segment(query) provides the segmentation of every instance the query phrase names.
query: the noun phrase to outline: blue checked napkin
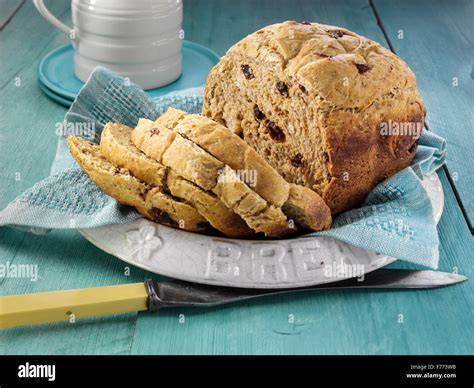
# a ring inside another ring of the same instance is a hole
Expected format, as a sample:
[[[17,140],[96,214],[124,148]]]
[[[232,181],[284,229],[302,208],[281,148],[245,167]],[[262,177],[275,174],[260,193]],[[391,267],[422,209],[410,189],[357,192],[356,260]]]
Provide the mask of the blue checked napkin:
[[[193,113],[200,113],[202,104],[202,88],[190,89],[153,100],[139,87],[106,69],[97,67],[65,116],[51,175],[22,194],[0,212],[0,226],[8,225],[39,233],[55,228],[91,228],[116,223],[126,223],[140,217],[132,208],[121,206],[113,199],[102,193],[73,160],[66,145],[66,136],[72,134],[80,135],[98,143],[103,126],[109,121],[118,122],[134,127],[140,117],[154,119],[165,112],[171,106]],[[307,235],[322,235],[337,238],[353,245],[425,266],[437,268],[439,259],[438,248],[439,241],[431,203],[420,181],[421,174],[432,173],[445,163],[445,140],[425,130],[420,138],[416,157],[411,166],[375,187],[361,207],[341,214],[335,220],[331,230]]]

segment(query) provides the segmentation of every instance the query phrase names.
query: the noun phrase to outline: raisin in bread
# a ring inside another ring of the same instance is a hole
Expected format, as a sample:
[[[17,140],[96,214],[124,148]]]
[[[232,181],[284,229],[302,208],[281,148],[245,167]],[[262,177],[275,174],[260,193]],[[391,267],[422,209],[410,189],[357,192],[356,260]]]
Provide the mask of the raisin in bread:
[[[107,123],[103,130],[100,145],[100,149],[104,157],[113,164],[129,170],[133,175],[146,183],[156,187],[158,191],[170,194],[174,197],[178,198],[192,206],[216,229],[231,237],[248,237],[254,234],[253,230],[247,225],[243,219],[234,212],[226,207],[215,195],[202,189],[174,173],[162,164],[144,154],[131,142],[131,134],[133,129],[122,124],[114,123]]]
[[[288,200],[290,186],[272,167],[241,139],[219,123],[200,115],[192,114],[170,107],[167,112],[156,120],[157,124],[173,130],[190,140],[233,169],[248,173],[247,180],[254,190],[266,200],[277,207],[281,207]],[[251,172],[255,172],[256,176],[251,176]]]
[[[154,221],[195,232],[207,232],[212,230],[204,217],[193,207],[161,192],[161,188],[154,188],[131,175],[128,170],[114,165],[105,159],[101,153],[98,145],[76,136],[69,136],[68,141],[68,146],[73,157],[84,171],[101,190],[122,204],[135,207],[144,216]]]
[[[415,153],[417,140],[422,128],[426,111],[417,88],[414,74],[401,59],[377,43],[345,29],[316,23],[285,22],[263,28],[234,45],[209,74],[204,95],[203,114],[223,124],[245,141],[289,182],[306,186],[319,193],[335,214],[359,204],[376,184],[409,165]],[[409,123],[410,134],[387,131],[391,123]]]
[[[246,142],[222,125],[204,116],[193,114],[189,114],[171,107],[167,112],[156,120],[155,124],[172,129],[193,142],[222,162],[238,172],[240,177],[257,193],[264,199],[276,207],[283,207],[284,213],[301,225],[312,230],[319,230],[329,227],[331,222],[330,210],[319,195],[310,189],[295,185],[291,185],[252,148]]]
[[[279,237],[295,232],[296,228],[287,218],[280,208],[270,204],[239,179],[236,172],[191,141],[185,138],[178,133],[156,122],[144,119],[140,119],[137,127],[133,130],[131,138],[133,143],[148,156],[163,164],[180,176],[193,183],[205,190],[213,192],[227,207],[243,218],[248,225],[257,232],[261,232],[270,237]]]

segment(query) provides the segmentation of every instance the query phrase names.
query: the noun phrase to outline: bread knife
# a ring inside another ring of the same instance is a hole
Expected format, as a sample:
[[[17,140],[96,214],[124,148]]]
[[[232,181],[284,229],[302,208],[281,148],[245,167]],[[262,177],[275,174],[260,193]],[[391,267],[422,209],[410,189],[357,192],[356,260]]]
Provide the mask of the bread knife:
[[[293,292],[353,289],[422,289],[448,286],[468,280],[466,276],[450,273],[422,270],[380,269],[365,275],[363,282],[355,278],[313,286],[288,289],[248,289],[196,284],[178,280],[162,282],[151,280],[140,283],[71,290],[46,292],[0,297],[0,324],[2,328],[74,319],[102,315],[142,311],[155,312],[166,307],[211,307],[266,296]]]

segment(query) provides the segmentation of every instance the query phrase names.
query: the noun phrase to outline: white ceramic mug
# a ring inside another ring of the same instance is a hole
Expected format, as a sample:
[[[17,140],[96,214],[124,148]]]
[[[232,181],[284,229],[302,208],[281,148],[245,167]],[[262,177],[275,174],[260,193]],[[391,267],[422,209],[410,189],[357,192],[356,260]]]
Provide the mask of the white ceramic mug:
[[[171,83],[181,75],[182,67],[182,4],[181,0],[72,0],[71,7],[74,27],[70,28],[54,17],[44,4],[43,0],[32,0],[40,14],[56,27],[70,36],[75,50],[74,59],[74,71],[77,77],[85,82],[95,67],[99,65],[106,67],[126,77],[146,89],[156,88]]]

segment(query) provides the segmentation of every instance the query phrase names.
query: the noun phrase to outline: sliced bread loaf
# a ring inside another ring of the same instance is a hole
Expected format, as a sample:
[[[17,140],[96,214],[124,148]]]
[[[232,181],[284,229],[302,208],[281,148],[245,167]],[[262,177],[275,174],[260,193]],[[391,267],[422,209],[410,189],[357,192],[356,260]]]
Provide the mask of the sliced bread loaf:
[[[317,193],[305,187],[287,183],[279,173],[272,167],[252,148],[238,136],[222,125],[204,116],[186,113],[171,107],[167,112],[155,121],[156,126],[172,129],[193,142],[223,163],[227,165],[237,172],[240,178],[265,200],[276,207],[282,207],[285,214],[302,226],[314,230],[319,230],[329,227],[331,223],[331,213],[328,207]]]
[[[141,119],[132,134],[132,141],[141,151],[168,167],[179,175],[206,190],[212,191],[225,205],[244,219],[249,226],[257,232],[262,232],[268,236],[275,237],[291,233],[295,231],[280,208],[270,205],[243,182],[235,179],[236,174],[233,170],[191,141],[185,138],[176,132],[159,123],[154,123],[148,120]]]
[[[156,196],[160,190],[164,193],[169,193],[173,196],[180,199],[194,207],[216,229],[231,237],[249,237],[255,233],[240,216],[228,208],[213,194],[204,190],[187,180],[182,178],[159,162],[149,157],[137,148],[131,141],[132,128],[119,124],[108,123],[103,130],[100,147],[105,158],[114,164],[127,169],[136,177],[151,185],[156,186],[159,190],[153,189]]]
[[[115,166],[103,157],[97,144],[91,143],[80,137],[70,136],[68,140],[68,145],[72,155],[83,170],[100,189],[123,204],[136,207],[139,212],[151,220],[190,231],[199,232],[205,232],[211,229],[205,218],[193,207],[161,192],[159,188],[153,188],[135,177],[126,169]]]

